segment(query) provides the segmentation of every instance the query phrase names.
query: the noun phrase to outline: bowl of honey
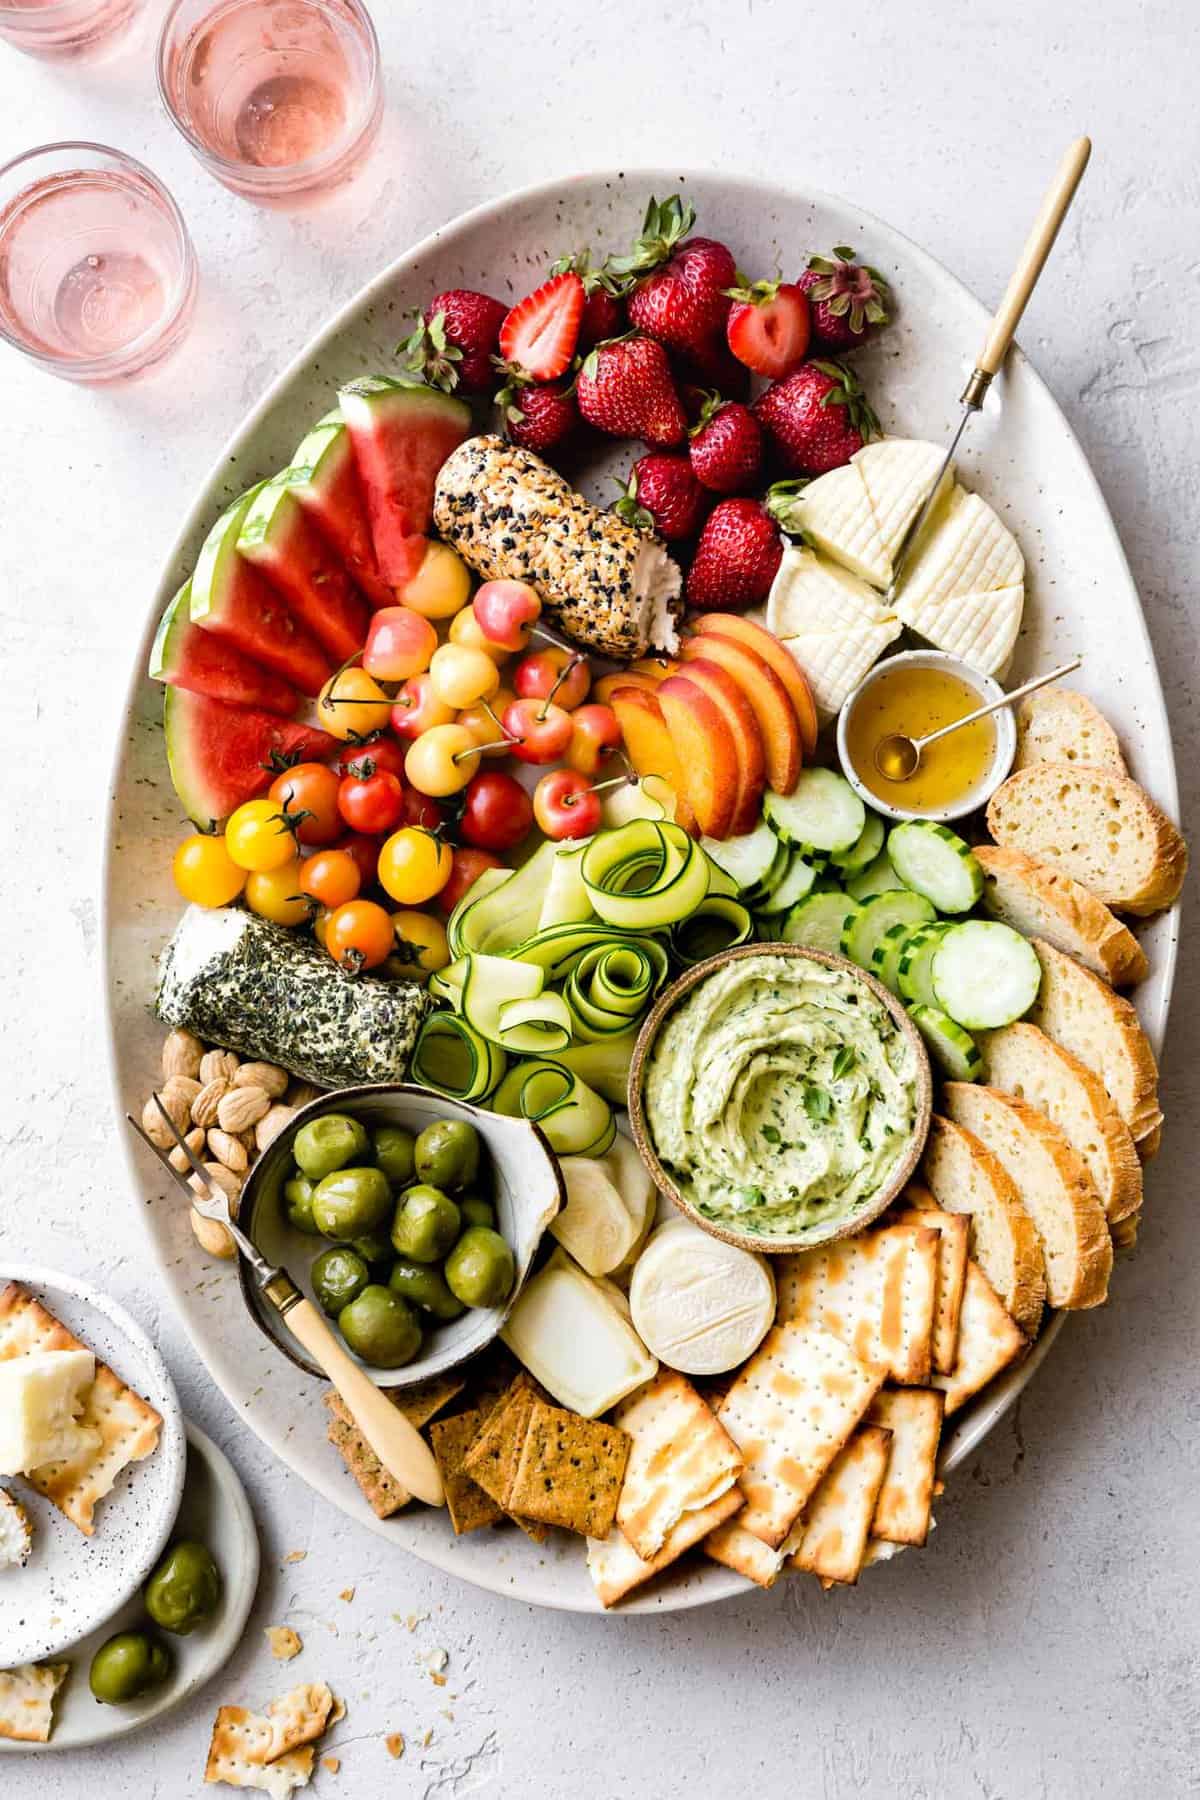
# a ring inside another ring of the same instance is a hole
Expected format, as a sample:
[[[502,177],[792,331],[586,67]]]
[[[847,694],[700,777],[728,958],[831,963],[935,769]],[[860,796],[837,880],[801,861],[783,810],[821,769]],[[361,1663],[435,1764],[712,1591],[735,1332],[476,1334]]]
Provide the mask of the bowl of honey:
[[[1012,768],[1016,745],[1016,724],[1010,707],[952,733],[923,751],[917,770],[905,779],[891,779],[878,765],[875,753],[884,740],[899,733],[915,741],[1004,696],[1002,685],[953,655],[930,649],[899,653],[878,663],[846,700],[838,717],[837,744],[843,771],[864,802],[893,820],[928,819],[947,823],[982,808]]]

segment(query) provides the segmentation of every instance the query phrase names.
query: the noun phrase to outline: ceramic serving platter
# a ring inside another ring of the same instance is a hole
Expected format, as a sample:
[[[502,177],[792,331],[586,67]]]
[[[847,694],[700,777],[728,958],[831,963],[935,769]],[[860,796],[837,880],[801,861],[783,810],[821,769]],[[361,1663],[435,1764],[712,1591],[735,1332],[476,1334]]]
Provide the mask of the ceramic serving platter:
[[[142,673],[158,613],[190,568],[204,535],[224,504],[251,482],[285,465],[308,425],[331,406],[338,383],[368,372],[396,372],[394,350],[408,312],[440,289],[462,285],[513,298],[529,289],[557,256],[576,247],[623,247],[635,236],[648,195],[683,191],[696,205],[699,230],[727,242],[748,271],[795,270],[809,252],[848,243],[892,281],[899,300],[897,321],[855,361],[887,432],[945,441],[958,418],[957,398],[984,335],[988,312],[953,275],[898,231],[844,200],[767,181],[656,170],[582,176],[523,191],[466,214],[405,254],[345,306],[272,386],[225,449],[184,520],[156,592],[146,596],[146,629],[132,679],[113,779],[106,878],[106,941],[113,1077],[119,1111],[139,1109],[157,1074],[162,1032],[150,1013],[156,958],[179,913],[169,859],[184,822],[169,781],[158,722],[162,698]],[[1120,733],[1134,773],[1169,812],[1178,812],[1173,758],[1161,690],[1138,596],[1103,498],[1072,429],[1033,367],[1015,349],[958,459],[962,479],[988,499],[1018,536],[1027,564],[1028,600],[1011,682],[1079,653],[1085,663],[1076,683],[1097,700]],[[150,1165],[130,1158],[131,1198],[147,1228],[149,1249],[210,1372],[244,1419],[282,1460],[334,1503],[401,1547],[473,1583],[530,1603],[599,1611],[578,1542],[537,1548],[514,1532],[452,1537],[444,1517],[418,1508],[384,1523],[376,1521],[325,1440],[321,1390],[267,1344],[242,1310],[233,1266],[205,1264],[192,1243],[185,1210]],[[1030,1358],[958,1415],[944,1442],[943,1472],[950,1472],[988,1432],[1050,1352],[1061,1322],[1053,1318]],[[742,1579],[717,1567],[688,1565],[633,1599],[615,1615],[688,1608],[747,1591]],[[1171,911],[1141,930],[1152,971],[1136,998],[1156,1048],[1164,1031],[1175,960],[1178,913]],[[573,472],[594,498],[612,497],[604,478],[632,460],[626,444],[603,464]],[[1112,1303],[1124,1303],[1119,1275]]]
[[[93,1352],[160,1413],[163,1422],[156,1451],[122,1473],[110,1494],[97,1505],[94,1535],[87,1537],[28,1483],[16,1477],[4,1484],[28,1511],[33,1529],[33,1548],[25,1566],[5,1572],[0,1584],[0,1668],[52,1657],[108,1619],[135,1593],[157,1560],[178,1509],[184,1480],[185,1440],[179,1400],[164,1361],[141,1327],[116,1303],[86,1282],[37,1268],[0,1264],[0,1287],[17,1280]]]

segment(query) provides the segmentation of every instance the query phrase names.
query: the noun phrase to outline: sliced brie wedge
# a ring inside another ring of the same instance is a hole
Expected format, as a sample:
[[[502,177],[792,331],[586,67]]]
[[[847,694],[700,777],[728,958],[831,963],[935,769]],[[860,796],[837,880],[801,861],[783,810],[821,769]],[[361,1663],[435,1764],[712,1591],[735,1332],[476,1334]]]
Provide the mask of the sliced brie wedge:
[[[585,1417],[597,1417],[656,1374],[658,1363],[623,1316],[609,1289],[591,1278],[560,1249],[524,1287],[500,1335],[522,1364],[563,1405]]]
[[[810,550],[793,547],[786,551],[769,595],[766,614],[767,626],[781,639],[807,677],[822,723],[836,715],[844,701],[902,630],[901,621],[866,582]]]
[[[774,1321],[776,1302],[775,1281],[767,1259],[712,1237],[688,1220],[669,1221],[652,1234],[633,1271],[629,1297],[634,1324],[643,1341],[668,1366],[690,1375],[714,1375],[738,1367],[752,1354]]]
[[[793,533],[802,532],[807,541],[862,579],[884,588],[890,579],[892,559],[880,534],[870,496],[855,458],[850,463],[822,475],[806,486],[787,509],[787,525]]]

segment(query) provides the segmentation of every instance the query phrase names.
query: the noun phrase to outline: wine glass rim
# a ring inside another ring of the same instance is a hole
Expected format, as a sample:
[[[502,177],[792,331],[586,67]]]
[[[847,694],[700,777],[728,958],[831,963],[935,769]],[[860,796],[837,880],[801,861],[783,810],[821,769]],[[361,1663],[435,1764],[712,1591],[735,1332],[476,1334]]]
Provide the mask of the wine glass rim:
[[[67,358],[35,349],[0,322],[0,338],[41,367],[53,372],[69,364],[73,379],[94,380],[117,374],[148,345],[170,337],[192,299],[198,278],[195,250],[183,214],[169,189],[142,161],[118,148],[92,140],[63,140],[36,146],[0,165],[0,181],[39,159],[61,153],[83,153],[106,158],[143,178],[161,204],[172,226],[181,259],[170,297],[170,304],[156,320],[128,342],[101,355],[84,358]]]
[[[336,4],[350,13],[363,32],[368,60],[367,79],[359,116],[354,126],[338,143],[297,162],[266,168],[252,166],[214,150],[193,131],[172,102],[167,79],[168,59],[175,47],[171,39],[179,14],[195,0],[171,0],[160,30],[155,53],[155,73],[159,98],[170,120],[201,161],[219,175],[228,175],[236,189],[244,191],[248,167],[254,168],[254,186],[264,194],[287,191],[298,178],[319,177],[356,146],[370,128],[381,106],[381,50],[374,22],[362,0],[336,0]],[[308,4],[324,10],[326,0],[308,0]],[[223,0],[212,0],[212,9],[215,13]]]

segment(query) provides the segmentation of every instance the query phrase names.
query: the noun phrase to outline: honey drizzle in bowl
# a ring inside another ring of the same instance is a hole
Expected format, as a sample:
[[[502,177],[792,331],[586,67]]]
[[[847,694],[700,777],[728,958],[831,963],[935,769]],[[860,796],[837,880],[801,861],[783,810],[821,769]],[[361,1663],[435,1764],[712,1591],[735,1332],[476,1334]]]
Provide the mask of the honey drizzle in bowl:
[[[981,719],[924,750],[918,770],[908,780],[888,780],[875,765],[875,749],[884,738],[899,733],[915,740],[959,719],[986,702],[986,696],[962,678],[941,668],[903,664],[890,671],[885,668],[859,699],[846,722],[846,748],[856,775],[866,788],[885,803],[916,813],[937,813],[958,805],[980,787],[995,757],[997,738],[994,718]]]

